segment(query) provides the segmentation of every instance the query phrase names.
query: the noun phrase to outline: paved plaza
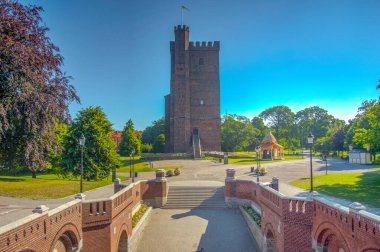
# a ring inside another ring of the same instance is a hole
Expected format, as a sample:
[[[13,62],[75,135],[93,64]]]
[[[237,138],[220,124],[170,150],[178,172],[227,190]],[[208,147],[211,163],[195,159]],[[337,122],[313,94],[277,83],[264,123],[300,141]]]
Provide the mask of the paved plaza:
[[[257,180],[250,172],[251,165],[242,165],[230,164],[226,165],[212,161],[206,160],[166,160],[154,162],[155,167],[177,165],[182,165],[181,175],[167,178],[169,186],[173,183],[189,183],[189,181],[218,181],[224,183],[225,177],[225,170],[233,167],[236,171],[236,177],[240,179]],[[306,192],[304,190],[287,185],[287,183],[295,179],[306,177],[310,176],[310,162],[309,157],[301,160],[296,160],[268,163],[262,165],[267,169],[268,173],[266,176],[260,177],[260,181],[270,181],[273,176],[278,177],[280,182],[280,192],[286,195],[292,196],[296,195],[301,196]],[[37,200],[21,198],[3,197],[0,196],[0,226],[4,225],[31,214],[32,209],[41,204],[48,206],[49,208],[53,208],[70,201],[74,198],[74,195],[62,199],[44,200]],[[350,164],[343,160],[337,159],[328,159],[328,173],[355,172],[374,172],[369,169],[377,166]],[[96,199],[110,197],[113,193],[113,185],[109,185],[104,187],[85,192],[87,199]],[[317,158],[313,158],[313,167],[314,175],[325,174],[325,163]],[[139,173],[137,180],[151,179],[155,178],[155,171],[149,172]],[[379,214],[379,209],[369,209]],[[339,202],[345,205],[349,203],[343,200]],[[129,176],[129,174],[122,173],[121,175]]]
[[[137,252],[154,251],[177,252],[177,251],[190,252],[201,251],[202,247],[204,252],[214,251],[225,252],[235,251],[248,252],[260,251],[251,235],[249,230],[241,214],[239,209],[217,208],[219,209],[201,208],[193,209],[155,209],[152,211],[149,223],[144,230],[138,248]]]

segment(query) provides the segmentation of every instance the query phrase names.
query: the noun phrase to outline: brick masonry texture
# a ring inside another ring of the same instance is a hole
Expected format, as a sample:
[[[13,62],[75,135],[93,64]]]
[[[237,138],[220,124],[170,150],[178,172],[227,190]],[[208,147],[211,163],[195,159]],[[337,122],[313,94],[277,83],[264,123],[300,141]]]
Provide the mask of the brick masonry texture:
[[[185,26],[177,26],[175,29],[175,41],[170,42],[171,66],[171,73],[170,94],[165,97],[165,125],[166,147],[167,152],[192,152],[192,138],[193,132],[197,131],[199,135],[202,149],[206,151],[220,151],[221,147],[221,135],[220,130],[221,126],[220,109],[220,91],[219,68],[219,53],[220,45],[219,41],[211,42],[189,42],[189,27]]]
[[[226,201],[236,201],[242,204],[253,204],[260,209],[262,221],[261,231],[263,236],[266,237],[266,243],[270,243],[272,238],[274,242],[275,251],[293,251],[305,252],[309,251],[358,252],[380,252],[380,217],[371,214],[363,210],[357,211],[339,205],[333,202],[328,202],[321,197],[308,198],[294,197],[287,197],[272,189],[270,184],[257,183],[253,181],[235,180],[230,178],[226,182],[226,186],[225,191]]]
[[[225,183],[225,194],[227,203],[236,202],[257,207],[261,216],[262,248],[267,251],[306,252],[311,251],[380,252],[380,217],[369,213],[359,208],[348,208],[326,200],[322,197],[305,198],[299,197],[286,197],[273,189],[271,184],[257,183],[253,181],[239,180],[234,179],[234,173],[230,171]],[[82,251],[131,251],[130,239],[133,235],[132,222],[132,215],[138,208],[142,201],[149,202],[154,206],[159,207],[164,204],[168,189],[166,180],[157,171],[156,180],[142,181],[132,184],[127,187],[115,187],[115,194],[107,199],[87,201],[74,200],[55,209],[46,211],[41,214],[35,213],[25,218],[0,228],[0,252],[26,251],[30,252],[59,251],[72,251],[68,248],[78,248]],[[270,251],[269,246],[275,249]]]
[[[82,251],[130,251],[128,241],[133,234],[132,225],[132,215],[134,210],[144,201],[156,203],[162,198],[166,197],[167,188],[166,184],[166,180],[153,180],[149,181],[140,181],[120,190],[108,199],[88,201],[75,200],[59,207],[58,208],[46,211],[41,214],[35,213],[23,219],[0,228],[0,252],[26,251],[30,252],[67,251],[78,248]]]

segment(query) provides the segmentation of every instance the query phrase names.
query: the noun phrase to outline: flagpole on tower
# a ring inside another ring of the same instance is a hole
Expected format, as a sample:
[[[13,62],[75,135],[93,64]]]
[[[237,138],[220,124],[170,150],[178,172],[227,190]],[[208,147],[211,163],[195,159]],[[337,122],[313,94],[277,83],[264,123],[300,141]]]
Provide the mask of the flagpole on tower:
[[[181,7],[181,26],[183,26],[183,10],[191,11],[185,6],[183,4]]]

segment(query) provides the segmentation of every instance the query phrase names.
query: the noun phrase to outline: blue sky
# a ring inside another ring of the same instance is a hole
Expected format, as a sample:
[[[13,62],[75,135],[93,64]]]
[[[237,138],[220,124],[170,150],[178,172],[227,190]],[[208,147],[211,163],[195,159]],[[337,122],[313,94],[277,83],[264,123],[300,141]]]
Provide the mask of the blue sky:
[[[137,129],[143,129],[153,121],[164,115],[164,95],[169,93],[170,73],[169,41],[174,39],[174,26],[180,23],[180,5],[186,5],[191,11],[184,13],[184,23],[190,26],[190,41],[221,41],[220,62],[221,102],[221,113],[236,113],[252,118],[268,107],[279,105],[287,105],[295,112],[309,106],[317,105],[326,109],[336,117],[347,120],[355,115],[362,100],[378,98],[379,92],[374,89],[380,76],[380,0],[240,0],[236,1],[224,0],[166,0],[162,1],[130,0],[53,0],[20,1],[44,6],[45,11],[42,15],[45,23],[51,29],[49,35],[54,43],[59,46],[65,59],[64,71],[74,78],[73,82],[83,103],[70,105],[73,116],[80,108],[100,105],[116,129],[122,129],[127,119],[132,118]]]

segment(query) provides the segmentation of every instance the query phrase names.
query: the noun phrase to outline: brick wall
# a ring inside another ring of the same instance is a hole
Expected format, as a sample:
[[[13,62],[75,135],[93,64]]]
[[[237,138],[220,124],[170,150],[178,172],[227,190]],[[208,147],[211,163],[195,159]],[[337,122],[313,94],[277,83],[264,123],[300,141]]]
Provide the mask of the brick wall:
[[[61,249],[64,242],[72,242],[68,240],[69,236],[71,240],[75,243],[74,246],[81,246],[82,234],[82,208],[80,200],[75,200],[52,210],[41,213],[42,214],[36,213],[10,224],[0,228],[0,248],[1,252],[11,252],[24,250],[35,251],[53,251],[54,248]]]
[[[326,200],[317,199],[314,201],[313,228],[312,236],[313,240],[313,245],[316,250],[321,250],[324,248],[338,251],[341,247],[345,251],[380,251],[380,217],[361,210],[357,211],[354,209],[341,206],[333,202],[326,201]]]
[[[227,203],[235,200],[236,204],[253,204],[261,215],[262,224],[261,229],[262,235],[266,238],[268,243],[269,238],[273,237],[276,251],[298,251],[302,252],[313,251],[330,251],[361,252],[363,251],[370,252],[380,251],[380,217],[369,213],[363,210],[343,207],[336,203],[327,201],[320,197],[309,198],[297,197],[287,197],[271,188],[271,184],[257,183],[253,181],[241,180],[235,180],[233,176],[229,175],[225,183],[225,194]],[[226,172],[231,174],[231,170]]]
[[[79,247],[84,251],[118,251],[119,245],[124,248],[128,248],[128,241],[133,234],[132,225],[132,213],[137,210],[140,205],[142,200],[151,202],[153,204],[162,204],[167,194],[166,179],[159,179],[148,181],[140,181],[122,189],[109,198],[98,200],[87,201],[75,200],[54,209],[44,212],[40,214],[36,213],[10,224],[0,228],[0,252],[29,251],[39,252],[50,251],[66,251],[62,249],[67,246],[72,247]]]

